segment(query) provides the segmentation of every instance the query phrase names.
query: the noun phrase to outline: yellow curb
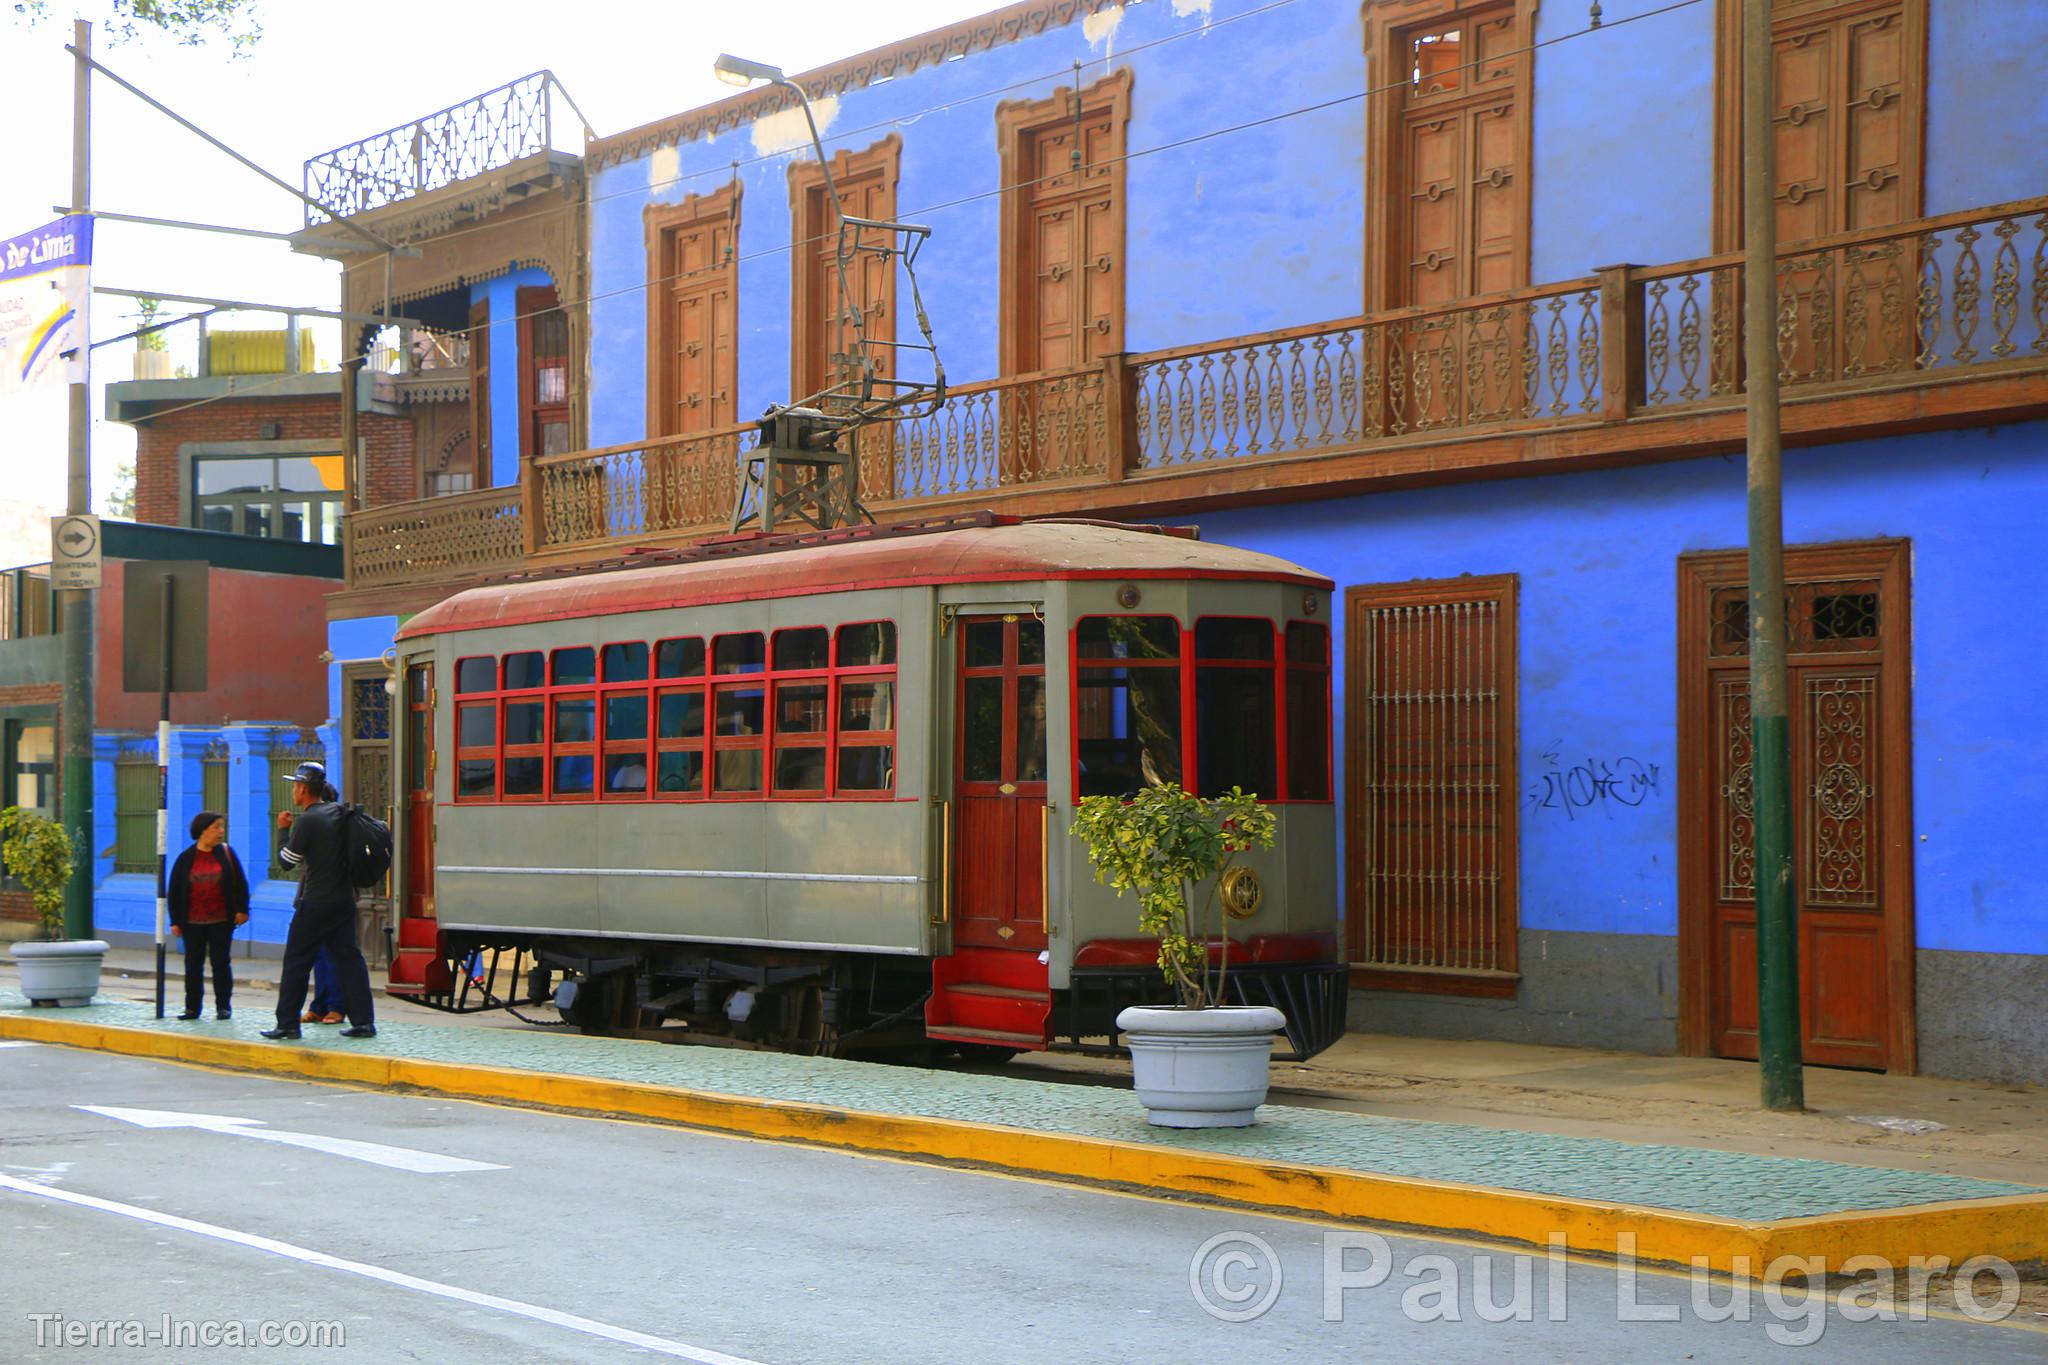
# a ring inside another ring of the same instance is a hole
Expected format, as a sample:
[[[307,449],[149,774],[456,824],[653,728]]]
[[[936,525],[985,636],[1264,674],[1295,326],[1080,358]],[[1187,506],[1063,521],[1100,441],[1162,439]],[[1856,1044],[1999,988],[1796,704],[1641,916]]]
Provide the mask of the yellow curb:
[[[2048,1193],[1754,1222],[1616,1203],[1271,1161],[1111,1139],[1044,1133],[957,1120],[870,1113],[802,1102],[733,1096],[643,1083],[319,1048],[281,1046],[18,1014],[0,1014],[0,1036],[75,1046],[114,1053],[383,1088],[404,1087],[458,1097],[646,1119],[727,1133],[917,1158],[970,1163],[1060,1180],[1162,1190],[1221,1203],[1543,1247],[1561,1236],[1575,1252],[1620,1254],[1631,1237],[1637,1259],[1761,1278],[1777,1257],[1817,1257],[1837,1271],[1853,1256],[1875,1256],[1896,1267],[1945,1255],[1956,1266],[1976,1256],[1996,1256],[2017,1264],[2048,1261]]]

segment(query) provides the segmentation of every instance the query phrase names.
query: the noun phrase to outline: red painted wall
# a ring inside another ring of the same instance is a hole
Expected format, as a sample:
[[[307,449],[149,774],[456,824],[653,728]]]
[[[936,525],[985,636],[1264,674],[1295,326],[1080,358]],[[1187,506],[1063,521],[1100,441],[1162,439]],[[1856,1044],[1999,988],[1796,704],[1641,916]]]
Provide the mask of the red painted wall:
[[[341,587],[337,580],[214,568],[208,576],[208,690],[203,693],[173,693],[171,717],[178,724],[273,721],[311,727],[328,719],[327,670],[319,656],[326,648],[325,596]],[[123,692],[122,655],[125,561],[107,560],[99,602],[96,679],[97,728],[153,732],[158,716],[158,694]]]

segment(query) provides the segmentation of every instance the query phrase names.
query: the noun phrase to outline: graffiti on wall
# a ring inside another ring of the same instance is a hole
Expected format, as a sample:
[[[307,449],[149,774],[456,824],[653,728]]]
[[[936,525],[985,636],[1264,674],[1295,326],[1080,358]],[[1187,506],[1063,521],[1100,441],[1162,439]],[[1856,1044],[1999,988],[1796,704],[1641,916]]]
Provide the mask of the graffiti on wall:
[[[1523,809],[1561,813],[1568,822],[1597,811],[1612,818],[1617,811],[1642,807],[1661,794],[1661,773],[1659,765],[1626,755],[1604,758],[1591,757],[1568,765],[1562,760],[1562,746],[1556,744],[1540,755],[1540,767],[1524,792]]]

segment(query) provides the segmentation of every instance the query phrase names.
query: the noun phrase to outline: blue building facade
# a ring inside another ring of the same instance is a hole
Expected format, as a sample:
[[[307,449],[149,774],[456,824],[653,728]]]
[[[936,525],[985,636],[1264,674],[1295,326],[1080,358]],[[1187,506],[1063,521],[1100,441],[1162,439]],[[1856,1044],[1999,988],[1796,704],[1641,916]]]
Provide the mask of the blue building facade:
[[[955,385],[1100,364],[1143,368],[1120,485],[1028,490],[1007,473],[986,489],[998,510],[1104,512],[1194,522],[1205,536],[1286,557],[1334,579],[1348,607],[1335,627],[1343,874],[1357,1028],[1665,1051],[1752,1053],[1742,596],[1726,555],[1745,543],[1733,282],[1732,3],[1607,0],[1595,31],[1582,4],[1525,0],[1149,0],[1129,4],[1026,3],[801,77],[843,186],[933,231],[916,276]],[[2048,1082],[2048,900],[2048,704],[2037,685],[2048,649],[2006,606],[2030,564],[2048,471],[2043,165],[2048,105],[2027,55],[2048,44],[2048,9],[1989,0],[1790,0],[1780,5],[1781,237],[1823,244],[1782,264],[1788,386],[1785,509],[1803,648],[1795,674],[1808,980],[1808,1058],[1854,1066]],[[806,198],[817,171],[801,115],[779,92],[758,92],[589,144],[583,419],[591,448],[652,440],[679,396],[667,310],[715,275],[733,377],[717,427],[801,395],[820,313],[802,301],[819,225]],[[860,285],[881,335],[917,340],[906,280]],[[400,619],[396,613],[334,623],[338,659],[376,658]],[[661,235],[697,211],[724,248],[687,267]],[[1423,356],[1429,330],[1473,297],[1504,302],[1454,316],[1468,350]],[[1349,444],[1329,436],[1333,406],[1366,430]]]

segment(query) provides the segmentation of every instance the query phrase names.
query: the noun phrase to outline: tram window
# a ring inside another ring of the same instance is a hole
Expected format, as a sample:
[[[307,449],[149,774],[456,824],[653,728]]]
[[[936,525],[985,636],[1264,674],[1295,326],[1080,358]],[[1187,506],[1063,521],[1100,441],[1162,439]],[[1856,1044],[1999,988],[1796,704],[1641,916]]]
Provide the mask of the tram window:
[[[893,666],[896,662],[896,631],[892,622],[874,622],[841,626],[837,632],[837,667],[844,668]]]
[[[847,680],[840,684],[839,728],[840,732],[894,731],[893,700],[894,685],[893,681]]]
[[[776,730],[778,737],[785,734],[823,734],[827,728],[827,685],[821,681],[778,685],[777,691]]]
[[[645,693],[635,692],[629,694],[608,696],[605,701],[604,738],[608,745],[616,741],[646,740],[648,733],[648,699]]]
[[[964,737],[961,765],[961,779],[971,782],[1002,782],[1002,712],[1005,680],[999,676],[987,677],[970,677],[965,680],[963,714],[960,720]]]
[[[503,795],[507,797],[532,797],[541,795],[543,790],[544,760],[539,755],[513,756],[508,754],[505,760]]]
[[[457,664],[456,692],[463,694],[494,691],[497,668],[497,659],[487,656],[460,659]]]
[[[759,793],[762,785],[762,751],[758,748],[716,751],[714,762],[714,792],[728,794]]]
[[[758,686],[745,687],[722,687],[717,690],[714,717],[714,734],[721,736],[761,736],[764,732],[764,690]]]
[[[503,690],[510,691],[540,688],[544,682],[543,662],[541,652],[531,651],[506,655],[503,662]]]
[[[704,768],[702,752],[694,750],[662,751],[657,755],[657,776],[658,790],[665,795],[702,795]]]
[[[574,744],[587,743],[595,739],[595,699],[588,696],[554,698],[554,726],[553,741],[557,744]]]
[[[1218,796],[1235,787],[1270,801],[1278,795],[1273,623],[1265,619],[1207,617],[1196,622],[1196,764],[1199,795]]]
[[[822,681],[778,684],[776,689],[774,789],[779,792],[824,792],[826,785],[827,753],[824,743],[829,718],[828,685]],[[819,647],[822,654],[826,632],[818,630]],[[781,635],[777,639],[778,663],[781,657]]]
[[[1148,785],[1179,781],[1182,773],[1182,732],[1178,623],[1171,617],[1084,617],[1075,630],[1081,665],[1077,673],[1074,718],[1078,764],[1076,788],[1080,795],[1129,795]]]
[[[700,690],[662,692],[658,697],[657,718],[657,738],[662,740],[696,738],[702,738],[704,731],[704,697]]]
[[[648,678],[648,648],[646,644],[637,642],[610,643],[604,647],[602,655],[603,679],[608,683],[643,681]]]
[[[1327,628],[1319,624],[1291,621],[1286,630],[1287,798],[1302,801],[1330,801],[1329,646]]]
[[[777,746],[774,785],[777,792],[823,792],[826,785],[826,749],[820,745]]]
[[[463,705],[457,708],[457,747],[464,749],[494,746],[496,737],[495,731],[496,707],[488,703]]]
[[[705,657],[704,643],[701,638],[663,640],[657,643],[655,655],[655,677],[665,679],[703,676]]]
[[[596,665],[595,650],[589,646],[554,650],[552,657],[553,685],[579,685],[593,683],[596,679]]]
[[[557,795],[590,795],[593,789],[594,767],[592,757],[587,754],[558,755],[554,760],[553,792]]]
[[[762,672],[765,665],[765,650],[763,636],[757,633],[721,636],[715,639],[713,648],[714,672],[721,674],[741,674]]]
[[[890,790],[893,785],[893,745],[842,747],[839,752],[838,789],[842,791],[876,792]]]
[[[638,795],[646,793],[648,772],[645,753],[637,751],[627,753],[607,754],[605,760],[605,783],[604,790],[607,795]]]
[[[1043,676],[1020,676],[1017,681],[1017,699],[1015,780],[1020,783],[1046,781],[1046,707]]]
[[[1034,620],[1020,622],[1018,634],[1018,664],[1022,667],[1036,667],[1044,665],[1044,623]]]
[[[495,795],[495,761],[488,759],[465,759],[459,761],[457,767],[457,799],[487,799]]]
[[[827,667],[829,635],[824,627],[778,630],[774,637],[774,670],[779,671],[821,670]]]
[[[969,668],[1002,667],[1005,660],[1005,646],[1006,626],[1000,619],[983,619],[970,622],[966,628],[967,633],[964,655],[965,666]]]
[[[507,746],[539,745],[544,742],[543,723],[543,702],[537,701],[504,702],[504,741]]]

